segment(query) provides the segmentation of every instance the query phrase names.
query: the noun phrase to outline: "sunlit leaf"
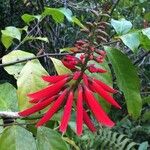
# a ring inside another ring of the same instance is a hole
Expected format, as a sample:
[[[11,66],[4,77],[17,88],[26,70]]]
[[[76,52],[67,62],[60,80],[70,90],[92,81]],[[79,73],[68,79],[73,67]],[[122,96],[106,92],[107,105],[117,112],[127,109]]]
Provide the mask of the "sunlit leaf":
[[[33,54],[19,50],[14,50],[16,51],[13,51],[8,54],[4,56],[3,55],[2,62],[4,64],[14,62],[25,59],[29,58],[34,57],[34,54]],[[27,62],[20,62],[22,63],[17,63],[6,67],[4,68],[8,73],[12,75],[17,79],[19,76],[22,69]]]
[[[131,22],[126,20],[127,19],[122,18],[124,19],[117,20],[111,19],[111,24],[114,28],[117,33],[117,34],[122,35],[127,33],[132,27],[132,23]]]
[[[2,83],[4,84],[0,84],[0,111],[16,111],[18,110],[18,106],[17,93],[15,87],[14,88],[11,84],[7,83]]]
[[[43,88],[46,87],[47,83],[41,79],[42,75],[46,75],[48,74],[44,68],[42,66],[38,60],[34,60],[26,63],[26,64],[23,68],[20,73],[20,75],[17,81],[18,89],[17,94],[18,92],[19,108],[21,110],[22,110],[32,105],[29,102],[29,97],[28,99],[27,94],[34,92]]]
[[[25,14],[21,16],[21,17],[24,22],[28,24],[32,21],[36,19],[39,21],[40,21],[41,17],[41,15],[35,15]]]
[[[54,65],[56,70],[59,75],[64,74],[71,73],[71,71],[63,65],[63,63],[58,59],[50,57],[50,58],[52,61]]]

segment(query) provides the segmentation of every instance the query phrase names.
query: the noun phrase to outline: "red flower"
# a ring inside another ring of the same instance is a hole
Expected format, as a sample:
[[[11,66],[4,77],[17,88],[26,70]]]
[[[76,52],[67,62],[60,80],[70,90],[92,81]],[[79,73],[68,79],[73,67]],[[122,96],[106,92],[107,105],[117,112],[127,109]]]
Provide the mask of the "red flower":
[[[95,67],[94,64],[92,64],[88,66],[88,70],[92,73],[103,73],[108,72],[106,70],[98,68]]]
[[[69,119],[70,119],[72,106],[73,100],[73,91],[70,91],[69,94],[66,105],[64,111],[61,121],[60,128],[59,128],[61,132],[65,132],[66,131]]]
[[[32,103],[36,103],[46,98],[49,98],[53,96],[59,92],[68,80],[69,79],[65,77],[63,80],[59,81],[58,82],[47,87],[42,90],[39,91],[31,94],[29,94],[27,95],[31,98],[30,102]]]
[[[78,95],[77,104],[76,108],[77,106],[76,120],[76,130],[78,135],[81,135],[82,134],[82,130],[83,126],[82,128],[83,124],[83,94],[82,96],[83,92],[81,85],[79,85],[78,90]]]
[[[64,75],[60,75],[50,76],[42,76],[42,78],[43,80],[51,83],[55,83],[64,79],[70,76],[67,74]]]
[[[114,126],[114,122],[109,119],[109,118],[100,105],[94,97],[94,96],[90,90],[85,86],[84,85],[85,94],[85,98],[86,96],[85,100],[89,106],[91,110],[95,116],[98,121],[104,125],[109,126],[107,127],[111,127]]]
[[[50,109],[49,109],[47,113],[46,111],[46,113],[42,118],[41,120],[40,118],[40,120],[37,124],[36,126],[38,127],[43,125],[44,124],[49,120],[51,119],[51,118],[54,114],[55,113],[57,112],[63,102],[65,98],[67,93],[67,89],[62,92],[62,93],[54,103]]]
[[[42,76],[42,79],[50,84],[49,86],[45,88],[34,93],[28,94],[31,103],[35,103],[32,107],[20,112],[19,111],[19,115],[25,117],[32,114],[37,112],[49,106],[50,107],[44,115],[39,121],[36,126],[38,127],[41,126],[50,120],[56,112],[64,106],[64,111],[61,118],[59,130],[62,132],[66,131],[71,115],[72,107],[75,106],[76,110],[76,129],[77,135],[82,135],[83,125],[84,122],[93,133],[96,129],[90,118],[90,117],[86,111],[85,107],[86,105],[89,109],[94,115],[97,121],[104,125],[109,127],[113,127],[115,123],[111,120],[102,108],[99,102],[94,98],[94,92],[98,94],[108,102],[118,108],[121,108],[115,99],[109,94],[118,92],[112,88],[101,81],[94,78],[90,77],[86,74],[86,70],[88,70],[92,73],[104,73],[107,71],[100,68],[96,68],[94,64],[88,64],[87,60],[93,59],[91,60],[98,62],[102,62],[106,54],[104,51],[99,51],[95,47],[95,45],[91,45],[91,42],[79,40],[75,45],[77,50],[81,51],[81,50],[85,53],[78,58],[76,56],[68,55],[62,59],[62,63],[68,68],[72,71],[72,74],[57,75],[51,76]],[[99,55],[95,56],[94,52],[95,52]],[[71,83],[70,80],[75,80]]]

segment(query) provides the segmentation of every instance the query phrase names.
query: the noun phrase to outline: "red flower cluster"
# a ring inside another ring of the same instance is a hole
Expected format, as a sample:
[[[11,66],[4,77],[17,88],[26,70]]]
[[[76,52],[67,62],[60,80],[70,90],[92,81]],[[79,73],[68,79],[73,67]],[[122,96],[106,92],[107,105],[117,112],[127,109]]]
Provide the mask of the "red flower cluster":
[[[110,94],[118,92],[101,81],[91,77],[85,74],[85,69],[93,73],[105,73],[106,71],[100,68],[96,68],[93,64],[88,65],[88,60],[92,59],[99,63],[102,62],[105,56],[105,51],[99,50],[92,46],[90,46],[88,42],[78,41],[76,45],[75,51],[77,52],[81,51],[85,53],[78,58],[74,56],[68,55],[62,60],[63,64],[68,68],[72,70],[72,74],[59,75],[53,76],[44,76],[41,78],[51,84],[47,87],[34,93],[27,95],[31,98],[30,102],[35,104],[32,107],[20,112],[19,115],[23,116],[27,116],[39,111],[49,106],[50,104],[50,107],[43,117],[39,121],[36,126],[38,127],[41,126],[51,119],[56,112],[64,106],[65,106],[60,123],[60,127],[59,128],[61,132],[65,132],[67,128],[68,123],[70,119],[73,103],[76,108],[76,131],[78,135],[82,134],[83,123],[85,123],[92,132],[97,131],[89,116],[86,110],[89,109],[94,115],[97,121],[106,126],[110,127],[114,126],[114,122],[110,119],[94,96],[94,93],[96,93],[103,98],[109,103],[117,108],[121,108],[117,102],[113,98]],[[98,54],[98,56],[95,56],[94,53]],[[69,82],[73,80],[76,82]],[[77,94],[77,99],[76,97]]]

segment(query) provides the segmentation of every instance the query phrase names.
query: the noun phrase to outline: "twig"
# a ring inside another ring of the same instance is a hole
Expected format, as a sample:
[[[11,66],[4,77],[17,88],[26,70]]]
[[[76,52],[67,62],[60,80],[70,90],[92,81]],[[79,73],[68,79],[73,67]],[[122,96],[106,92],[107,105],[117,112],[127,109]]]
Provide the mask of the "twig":
[[[16,119],[17,118],[21,118],[21,116],[19,116],[18,112],[10,112],[4,111],[0,111],[0,117],[3,118],[11,118]]]
[[[150,53],[150,51],[147,52],[141,55],[141,57],[136,60],[135,60],[133,64],[135,65],[139,63],[139,62],[143,60],[143,58],[149,55]]]
[[[49,56],[64,56],[69,54],[70,55],[75,54],[73,53],[48,53],[41,55],[27,58],[14,61],[8,63],[0,64],[0,67],[4,67],[16,64],[20,63],[25,62],[36,59]]]

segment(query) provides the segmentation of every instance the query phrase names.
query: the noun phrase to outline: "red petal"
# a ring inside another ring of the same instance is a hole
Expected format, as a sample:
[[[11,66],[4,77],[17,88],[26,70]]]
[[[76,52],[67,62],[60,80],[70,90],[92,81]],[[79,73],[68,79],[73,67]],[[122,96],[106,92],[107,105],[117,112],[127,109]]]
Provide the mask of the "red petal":
[[[51,105],[52,100],[53,102],[56,97],[55,96],[53,97],[49,98],[51,99],[46,99],[45,101],[38,103],[33,106],[32,107],[20,112],[19,113],[20,116],[25,116],[23,117],[30,115],[43,109],[49,105],[50,103]]]
[[[107,93],[109,92],[107,92],[99,85],[95,82],[93,80],[93,84],[92,84],[96,92],[108,102],[114,106],[120,109],[121,109],[121,108],[117,102],[112,98],[114,97],[112,97]]]
[[[111,93],[117,93],[117,90],[114,89],[107,85],[101,81],[96,79],[93,80],[98,84],[105,90]]]
[[[93,132],[97,131],[96,130],[95,126],[94,125],[90,119],[86,111],[83,109],[83,119],[88,128]]]
[[[68,122],[70,118],[71,114],[71,110],[73,101],[73,91],[70,91],[66,104],[63,115],[62,114],[61,122],[59,130],[62,132],[65,132],[67,128]]]
[[[78,91],[77,107],[76,119],[76,123],[77,135],[81,135],[82,134],[82,130],[83,126],[82,128],[83,122],[83,106],[82,105],[83,97],[82,93],[83,91],[81,86],[79,86]]]
[[[85,95],[86,99],[85,99],[90,107],[90,108],[98,121],[103,124],[109,127],[110,127],[114,126],[114,122],[110,120],[110,119],[104,111],[93,95],[91,91],[85,86],[84,85],[85,91]]]
[[[63,60],[62,61],[63,65],[69,69],[76,69],[75,64],[70,63]]]
[[[34,100],[29,101],[35,103],[41,100],[41,99],[48,98],[52,97],[53,96],[58,93],[65,84],[67,80],[68,79],[64,79],[58,82],[43,89],[37,92],[30,94],[27,95],[32,99]]]
[[[64,79],[68,77],[70,75],[66,74],[65,75],[61,75],[49,76],[42,76],[42,78],[43,80],[51,83],[55,83]]]
[[[76,71],[73,76],[73,79],[76,80],[80,77],[81,73],[81,71]]]
[[[89,86],[88,79],[88,78],[86,74],[83,74],[83,80],[86,86],[88,87]]]
[[[52,106],[46,113],[39,121],[36,125],[37,127],[41,126],[47,122],[47,121],[51,119],[51,118],[54,114],[57,110],[58,112],[58,110],[63,102],[67,92],[67,90],[64,90],[62,93],[54,103]]]
[[[108,70],[100,69],[102,68],[97,68],[97,73],[106,73],[107,71]]]

